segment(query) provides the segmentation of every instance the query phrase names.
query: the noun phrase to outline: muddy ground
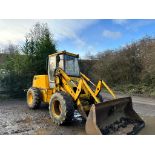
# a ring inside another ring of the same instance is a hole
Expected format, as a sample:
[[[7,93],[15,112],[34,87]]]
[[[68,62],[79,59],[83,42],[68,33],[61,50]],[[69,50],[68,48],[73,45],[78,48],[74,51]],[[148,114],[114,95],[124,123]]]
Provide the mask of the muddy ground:
[[[79,116],[77,112],[75,112],[75,117],[73,121],[70,125],[62,126],[57,126],[53,124],[50,118],[48,110],[48,106],[44,106],[43,104],[39,110],[31,110],[27,107],[26,102],[25,100],[0,100],[0,133],[1,135],[8,134],[33,134],[33,135],[37,134],[50,135],[50,134],[55,135],[77,135],[86,134],[84,130],[84,126],[85,122],[82,120],[80,114]],[[133,105],[135,110],[144,120],[146,124],[145,128],[138,134],[154,134],[155,136],[155,100],[151,99],[138,98],[134,97],[134,101],[135,103]]]

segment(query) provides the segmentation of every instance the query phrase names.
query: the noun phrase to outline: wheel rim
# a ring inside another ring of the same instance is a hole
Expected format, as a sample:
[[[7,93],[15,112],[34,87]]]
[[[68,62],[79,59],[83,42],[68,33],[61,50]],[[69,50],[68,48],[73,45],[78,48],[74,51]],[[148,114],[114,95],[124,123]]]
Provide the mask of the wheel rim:
[[[32,105],[33,101],[33,96],[32,92],[29,92],[28,95],[28,104],[31,105]]]
[[[56,117],[60,117],[61,113],[62,113],[61,104],[58,100],[55,100],[52,104],[52,114]]]

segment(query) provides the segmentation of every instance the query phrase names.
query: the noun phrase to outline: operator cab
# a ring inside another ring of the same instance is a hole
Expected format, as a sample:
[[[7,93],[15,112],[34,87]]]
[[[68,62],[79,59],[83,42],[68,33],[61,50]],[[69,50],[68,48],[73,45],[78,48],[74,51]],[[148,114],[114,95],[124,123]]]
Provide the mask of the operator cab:
[[[51,89],[55,87],[54,74],[55,71],[58,67],[64,70],[67,75],[73,77],[79,77],[80,75],[79,63],[78,62],[79,55],[78,55],[64,51],[61,52],[60,52],[53,54],[49,55],[48,70],[48,75]]]

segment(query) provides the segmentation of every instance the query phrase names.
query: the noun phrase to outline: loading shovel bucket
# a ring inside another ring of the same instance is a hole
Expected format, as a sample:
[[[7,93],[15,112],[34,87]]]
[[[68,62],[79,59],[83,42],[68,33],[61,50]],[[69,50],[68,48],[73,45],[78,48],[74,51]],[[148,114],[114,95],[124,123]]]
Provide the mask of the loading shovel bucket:
[[[90,135],[115,135],[135,134],[142,129],[145,125],[144,121],[140,118],[138,114],[134,111],[132,105],[132,101],[131,97],[127,97],[125,98],[121,98],[108,101],[98,104],[95,105],[93,104],[88,115],[85,127],[86,133]]]

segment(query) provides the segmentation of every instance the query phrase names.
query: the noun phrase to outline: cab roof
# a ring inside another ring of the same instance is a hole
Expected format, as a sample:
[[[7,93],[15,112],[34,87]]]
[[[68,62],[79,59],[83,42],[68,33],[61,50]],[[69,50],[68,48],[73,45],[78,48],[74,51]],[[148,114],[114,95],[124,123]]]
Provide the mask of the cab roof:
[[[64,50],[65,51],[62,51],[49,55],[49,57],[56,56],[56,55],[60,55],[64,54],[76,57],[79,57],[79,54],[76,54],[68,52]]]

